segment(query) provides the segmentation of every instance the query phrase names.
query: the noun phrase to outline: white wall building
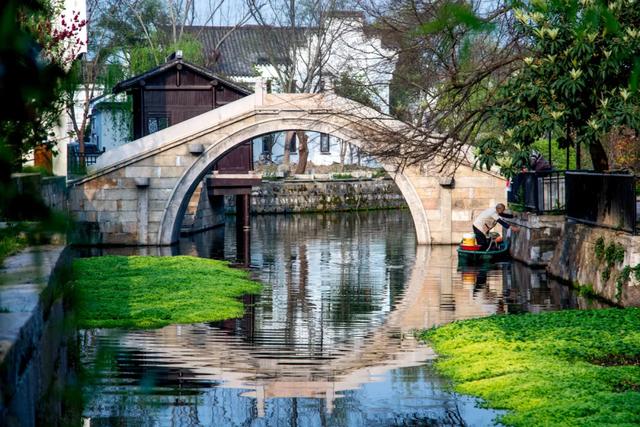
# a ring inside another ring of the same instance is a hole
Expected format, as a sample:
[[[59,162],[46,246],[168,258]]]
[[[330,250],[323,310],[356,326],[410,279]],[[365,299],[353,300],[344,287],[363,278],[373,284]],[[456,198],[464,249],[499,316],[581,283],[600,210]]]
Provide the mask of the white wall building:
[[[345,74],[357,80],[371,94],[371,99],[382,112],[389,112],[389,86],[395,66],[395,59],[392,51],[386,49],[379,38],[370,33],[362,14],[351,12],[333,12],[326,21],[328,26],[327,30],[301,32],[310,36],[300,41],[296,48],[298,81],[303,81],[309,69],[306,65],[315,52],[322,50],[323,70],[313,70],[316,80],[312,86],[316,87],[321,74],[325,81]],[[253,87],[258,78],[271,80],[273,92],[279,91],[276,68],[291,56],[284,54],[277,58],[280,37],[286,36],[289,29],[249,25],[236,28],[231,31],[229,27],[186,27],[185,31],[196,31],[202,34],[205,57],[215,57],[215,64],[211,68],[213,72]],[[111,98],[107,101],[96,102],[92,110],[91,143],[102,149],[108,150],[130,141],[130,132],[123,119],[124,112],[118,109]],[[308,133],[309,161],[310,165],[354,164],[375,167],[375,163],[358,152],[356,147],[344,146],[343,142],[332,136]],[[269,137],[260,137],[253,141],[254,162],[280,164],[284,156],[284,133],[279,133]],[[290,150],[290,162],[296,164],[299,157],[296,140]],[[318,41],[318,34],[323,35],[323,41]]]
[[[307,160],[307,173],[314,173],[314,166],[325,166],[340,165],[343,161],[345,165],[359,165],[367,167],[379,167],[378,163],[370,157],[359,151],[356,147],[328,134],[322,134],[315,132],[306,132],[308,139],[307,143],[309,152]],[[272,164],[279,165],[283,163],[285,151],[285,132],[280,132],[256,138],[252,141],[254,165],[267,165]],[[297,138],[293,138],[289,147],[290,163],[297,164],[299,160],[299,150]]]
[[[230,27],[187,27],[185,31],[202,34],[205,56],[216,59],[210,68],[215,72],[237,81],[245,83],[252,87],[258,77],[272,81],[274,91],[279,91],[277,68],[283,69],[292,56],[296,57],[296,80],[300,82],[306,79],[308,73],[313,73],[315,81],[310,87],[316,87],[321,74],[324,79],[337,78],[344,73],[358,80],[372,95],[372,99],[383,112],[388,112],[389,98],[389,87],[397,59],[393,51],[387,49],[366,23],[362,13],[337,11],[328,14],[325,21],[326,29],[300,29],[296,32],[288,28],[270,27],[251,25],[231,29]],[[295,52],[281,53],[283,38],[299,38]],[[320,66],[314,65],[316,60],[321,62]],[[307,39],[301,38],[302,34],[306,34]]]
[[[107,151],[131,141],[131,116],[130,105],[116,97],[111,95],[96,101],[92,107],[90,143],[96,146],[99,151]]]

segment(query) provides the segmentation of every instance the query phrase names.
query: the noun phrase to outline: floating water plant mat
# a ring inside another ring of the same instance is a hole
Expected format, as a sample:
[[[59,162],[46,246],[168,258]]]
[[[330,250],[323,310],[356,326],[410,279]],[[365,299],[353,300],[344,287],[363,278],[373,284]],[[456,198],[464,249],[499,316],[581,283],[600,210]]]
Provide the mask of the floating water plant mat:
[[[536,314],[497,316],[458,322],[423,332],[421,337],[430,342],[441,356],[436,363],[437,370],[453,379],[456,391],[482,397],[489,407],[511,410],[499,420],[508,425],[526,426],[537,425],[597,426],[606,425],[640,425],[640,308],[570,311]]]
[[[105,256],[93,258],[74,260],[74,277],[72,285],[76,311],[81,328],[154,328],[177,323],[195,323],[241,317],[244,310],[243,304],[238,298],[245,294],[258,294],[262,288],[259,283],[249,280],[247,272],[232,268],[225,262],[186,256],[169,257],[127,256]]]

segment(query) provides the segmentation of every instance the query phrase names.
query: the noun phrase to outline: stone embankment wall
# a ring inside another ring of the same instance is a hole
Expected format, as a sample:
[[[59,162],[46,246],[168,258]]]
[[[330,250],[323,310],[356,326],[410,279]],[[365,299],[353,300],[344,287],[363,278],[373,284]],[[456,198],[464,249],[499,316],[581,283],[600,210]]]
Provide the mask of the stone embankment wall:
[[[403,208],[407,206],[403,196],[397,186],[391,178],[385,179],[357,180],[359,179],[337,180],[282,181],[276,182],[264,181],[261,186],[253,190],[251,198],[251,212],[255,214],[344,211]]]
[[[553,276],[579,287],[584,292],[598,295],[623,306],[640,306],[640,283],[636,278],[636,271],[640,275],[640,237],[614,230],[580,224],[567,221],[564,227],[564,232],[547,267],[549,273]]]
[[[261,185],[252,191],[251,200],[251,214],[267,214],[346,211],[406,208],[406,203],[400,191],[392,179],[384,179],[305,180],[277,181],[263,181]],[[193,233],[224,224],[226,214],[235,214],[235,196],[223,196],[207,197],[206,192],[199,185],[191,199],[181,227],[181,233]]]
[[[64,411],[59,397],[69,374],[69,344],[64,325],[64,310],[62,296],[63,286],[70,276],[72,256],[70,250],[58,245],[29,249],[6,259],[0,271],[0,426],[19,426],[54,425],[60,421]]]
[[[510,251],[513,258],[526,264],[533,267],[542,267],[547,266],[554,254],[556,247],[562,236],[565,222],[565,215],[538,215],[526,213],[522,213],[516,218],[509,221],[521,227],[520,232],[516,233],[511,233],[511,244]]]

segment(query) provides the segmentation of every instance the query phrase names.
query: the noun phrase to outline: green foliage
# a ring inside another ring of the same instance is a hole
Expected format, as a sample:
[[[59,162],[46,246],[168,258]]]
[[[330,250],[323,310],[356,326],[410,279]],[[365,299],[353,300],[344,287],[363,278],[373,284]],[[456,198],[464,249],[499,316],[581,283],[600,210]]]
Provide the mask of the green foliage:
[[[620,263],[624,261],[625,248],[621,245],[614,242],[611,242],[606,248],[604,254],[604,258],[608,267],[613,267],[616,263]]]
[[[52,173],[45,168],[41,166],[23,166],[21,172],[22,173],[37,173],[43,176],[48,177],[53,175]]]
[[[461,3],[445,2],[441,7],[437,9],[435,18],[425,23],[420,27],[420,31],[426,34],[438,34],[449,31],[461,26],[473,30],[489,30],[494,27],[475,14],[470,4],[466,3]]]
[[[604,256],[605,243],[604,239],[601,235],[596,241],[594,249],[596,257],[600,262],[603,260]]]
[[[27,243],[26,237],[23,236],[12,227],[0,229],[0,264],[1,266],[5,258],[16,253],[22,249]]]
[[[371,108],[378,109],[378,107],[373,100],[375,93],[370,86],[366,82],[363,76],[353,72],[349,71],[347,72],[342,72],[334,83],[334,90],[337,95],[353,100]]]
[[[600,141],[612,130],[622,125],[635,130],[640,130],[640,95],[634,82],[640,66],[637,59],[640,55],[640,8],[634,1],[624,0],[609,2],[602,0],[585,1],[575,0],[553,0],[546,2],[515,3],[516,8],[514,14],[518,22],[517,27],[530,46],[530,53],[521,66],[500,89],[493,111],[501,130],[484,137],[477,149],[478,165],[487,168],[498,164],[503,174],[509,177],[525,166],[531,145],[548,131],[554,135],[560,148],[580,144],[591,151],[594,168],[602,168],[607,161]]]
[[[39,39],[44,31],[37,32],[50,21],[52,11],[47,2],[9,0],[2,3],[0,7],[0,62],[2,69],[0,76],[0,97],[2,103],[0,113],[0,185],[8,185],[10,172],[20,170],[23,155],[40,143],[54,143],[49,130],[56,124],[62,110],[62,105],[59,101],[60,81],[64,79],[64,71],[57,63],[47,60]],[[5,188],[0,188],[0,194],[9,194]],[[0,197],[0,217],[2,208],[2,197]]]
[[[387,176],[387,172],[382,168],[376,170],[375,171],[372,175],[372,178],[380,178],[385,177]]]
[[[201,66],[204,62],[204,50],[201,42],[197,40],[190,35],[186,34],[177,42],[163,42],[162,34],[154,34],[155,44],[151,47],[146,45],[128,46],[129,58],[130,58],[129,73],[132,76],[145,72],[163,63],[166,57],[177,50],[182,50],[184,60]]]
[[[551,159],[548,158],[548,140],[544,139],[538,139],[531,145],[531,149],[541,153],[546,159],[550,161],[555,169],[566,169],[567,162],[566,159],[566,148],[562,148],[559,146],[557,138],[553,138],[552,141]],[[568,169],[576,169],[576,153],[575,149],[571,148],[569,150],[569,165]],[[585,168],[585,163],[589,163],[590,159],[585,157],[583,152],[582,167]]]
[[[107,256],[94,258],[79,259],[74,262],[74,278],[72,285],[80,328],[155,328],[174,323],[195,323],[239,317],[243,314],[243,303],[237,299],[242,295],[259,293],[262,285],[248,279],[247,272],[229,267],[226,262],[184,256],[174,257],[138,257]]]
[[[353,175],[349,173],[337,173],[332,175],[332,179],[338,180],[345,179],[353,179]]]
[[[598,295],[591,284],[576,284],[575,288],[576,287],[578,291],[578,295],[589,300],[592,300],[598,297]]]
[[[605,262],[604,268],[601,272],[600,277],[603,284],[605,284],[609,281],[614,265],[624,262],[625,247],[612,241],[609,245],[605,245],[604,237],[600,236],[596,241],[594,249],[596,257],[599,262]],[[622,294],[623,287],[628,281],[633,270],[630,266],[625,266],[618,275],[615,282],[616,290],[615,296],[616,300],[620,301]]]
[[[622,296],[623,287],[630,279],[631,274],[635,269],[630,266],[625,266],[620,273],[616,280],[616,292],[615,296],[616,300],[620,301]],[[640,267],[639,269],[635,271],[640,271]]]
[[[440,356],[436,363],[436,369],[453,379],[456,391],[481,397],[489,406],[510,411],[498,420],[507,425],[528,426],[569,425],[573,426],[624,425],[636,425],[640,423],[640,350],[640,308],[592,310],[501,316],[457,322],[423,332],[420,337],[431,343]]]

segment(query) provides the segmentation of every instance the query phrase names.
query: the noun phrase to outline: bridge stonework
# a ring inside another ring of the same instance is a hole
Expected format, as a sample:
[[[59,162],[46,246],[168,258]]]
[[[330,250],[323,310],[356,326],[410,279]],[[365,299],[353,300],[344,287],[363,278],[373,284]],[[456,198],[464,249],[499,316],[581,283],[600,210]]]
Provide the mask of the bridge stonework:
[[[76,220],[97,224],[100,234],[98,243],[132,245],[169,245],[177,242],[182,218],[195,188],[219,157],[240,143],[267,133],[295,129],[328,133],[366,150],[367,145],[358,122],[339,112],[365,107],[331,94],[265,94],[258,90],[252,95],[119,147],[102,155],[95,167],[86,177],[70,183],[70,208]],[[449,244],[459,242],[463,233],[470,231],[472,219],[475,213],[505,199],[505,180],[495,174],[473,170],[466,164],[459,166],[452,181],[432,167],[408,167],[397,173],[395,166],[383,164],[395,181],[406,200],[413,217],[418,244]]]

